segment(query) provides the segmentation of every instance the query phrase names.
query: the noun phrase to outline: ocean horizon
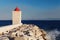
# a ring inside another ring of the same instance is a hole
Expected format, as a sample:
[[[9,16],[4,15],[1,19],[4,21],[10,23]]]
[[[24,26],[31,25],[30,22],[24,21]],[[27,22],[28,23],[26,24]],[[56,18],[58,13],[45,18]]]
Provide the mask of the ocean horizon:
[[[56,40],[60,40],[60,20],[22,20],[22,23],[25,24],[32,24],[36,25],[40,28],[45,30],[52,38]],[[10,25],[12,25],[12,20],[0,20],[0,27]]]
[[[22,23],[25,24],[33,24],[38,26],[43,29],[48,30],[48,29],[51,30],[56,29],[60,30],[60,20],[22,20]],[[12,25],[12,20],[0,20],[0,26]]]

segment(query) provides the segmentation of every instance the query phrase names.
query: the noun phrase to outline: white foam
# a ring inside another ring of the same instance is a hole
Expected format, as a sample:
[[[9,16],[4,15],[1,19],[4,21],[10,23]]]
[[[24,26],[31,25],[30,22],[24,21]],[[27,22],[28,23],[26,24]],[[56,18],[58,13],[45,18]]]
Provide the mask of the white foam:
[[[56,38],[60,33],[60,31],[59,31],[56,29],[48,32],[47,31],[48,34],[46,36],[47,39],[50,40],[56,40]]]

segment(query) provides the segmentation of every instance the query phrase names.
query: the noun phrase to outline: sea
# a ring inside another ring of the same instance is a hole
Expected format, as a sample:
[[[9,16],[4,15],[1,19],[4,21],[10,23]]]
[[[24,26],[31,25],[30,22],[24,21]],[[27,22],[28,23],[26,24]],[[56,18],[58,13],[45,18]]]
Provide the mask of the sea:
[[[25,24],[32,24],[36,25],[40,28],[46,31],[49,36],[52,37],[51,40],[60,40],[60,20],[22,20],[22,23]],[[0,27],[8,25],[11,25],[12,24],[12,20],[0,20]]]

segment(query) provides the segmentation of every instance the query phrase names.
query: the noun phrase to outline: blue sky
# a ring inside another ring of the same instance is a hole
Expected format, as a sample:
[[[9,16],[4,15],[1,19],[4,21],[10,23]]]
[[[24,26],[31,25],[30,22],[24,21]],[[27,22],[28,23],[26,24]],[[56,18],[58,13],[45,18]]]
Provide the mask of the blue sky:
[[[0,20],[11,20],[12,18],[12,12],[16,7],[17,5],[19,7],[22,12],[22,20],[60,20],[60,0],[0,0]]]

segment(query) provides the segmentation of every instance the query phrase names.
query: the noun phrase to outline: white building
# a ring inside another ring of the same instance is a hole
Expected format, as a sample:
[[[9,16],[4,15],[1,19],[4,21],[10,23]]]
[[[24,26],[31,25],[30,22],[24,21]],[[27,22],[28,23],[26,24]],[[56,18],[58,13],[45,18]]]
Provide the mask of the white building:
[[[21,11],[17,6],[12,13],[12,22],[13,26],[15,24],[21,24],[19,25],[23,24],[21,22]]]

